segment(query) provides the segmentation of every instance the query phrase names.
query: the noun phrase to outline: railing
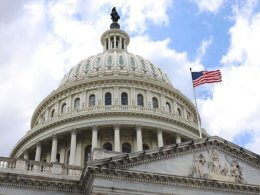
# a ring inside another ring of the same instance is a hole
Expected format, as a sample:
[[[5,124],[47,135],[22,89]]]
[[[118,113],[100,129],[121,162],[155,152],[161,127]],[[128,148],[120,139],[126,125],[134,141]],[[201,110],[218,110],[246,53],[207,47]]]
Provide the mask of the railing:
[[[15,159],[11,159],[3,157],[0,157],[0,169],[15,169],[16,165],[16,161]]]
[[[13,159],[2,157],[0,157],[0,172],[6,172],[31,175],[38,175],[48,177],[61,177],[63,178],[67,176],[71,179],[79,179],[83,170],[83,168],[79,166],[63,165],[65,164],[57,163],[53,163],[39,162],[26,160],[18,159]]]
[[[51,171],[52,164],[48,163],[41,162],[31,161],[26,161],[26,168],[25,166],[26,171],[31,172],[48,173],[52,172]]]
[[[197,124],[192,120],[187,119],[182,116],[177,115],[176,113],[167,111],[157,108],[153,108],[140,106],[132,105],[111,105],[109,106],[95,106],[87,107],[82,109],[72,110],[66,113],[62,114],[58,114],[52,118],[50,118],[36,125],[33,129],[41,128],[42,126],[47,125],[59,120],[66,119],[66,118],[75,116],[79,114],[93,114],[106,111],[110,111],[112,112],[117,111],[138,112],[150,114],[158,115],[166,117],[172,119],[177,120],[181,122],[186,123],[194,127],[195,128],[197,128]]]

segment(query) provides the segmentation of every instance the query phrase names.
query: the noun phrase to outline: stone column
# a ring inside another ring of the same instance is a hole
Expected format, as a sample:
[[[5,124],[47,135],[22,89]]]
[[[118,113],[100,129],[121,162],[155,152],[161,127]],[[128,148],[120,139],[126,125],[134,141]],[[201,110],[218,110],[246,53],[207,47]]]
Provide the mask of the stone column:
[[[111,39],[112,38],[108,37],[108,50],[110,50],[112,46],[111,45]]]
[[[36,148],[35,161],[40,161],[41,155],[41,144],[42,143],[38,142]]]
[[[116,36],[114,36],[114,48],[116,48]]]
[[[52,144],[51,157],[51,161],[49,162],[56,162],[57,150],[57,136],[55,136],[57,135],[53,136],[52,140]]]
[[[158,147],[163,147],[163,138],[162,131],[163,130],[159,129],[158,128],[157,133]]]
[[[76,147],[76,133],[77,132],[73,131],[71,133],[71,141],[70,152],[69,165],[75,165],[75,161]]]
[[[115,124],[114,127],[114,151],[119,152],[120,152],[120,126],[117,124]]]
[[[24,160],[29,160],[29,154],[28,150],[25,150],[24,153]]]
[[[119,49],[122,49],[122,37],[120,35],[119,40]]]
[[[81,139],[77,141],[76,152],[76,158],[75,163],[77,166],[81,166],[82,156],[82,139]]]
[[[181,138],[180,134],[176,134],[176,142],[177,144],[181,143]]]
[[[97,148],[98,136],[98,130],[97,126],[93,126],[92,129],[92,150],[95,148]]]
[[[142,144],[143,146],[142,141],[142,130],[141,126],[137,126],[136,129],[137,143],[137,151],[142,151],[143,149]]]

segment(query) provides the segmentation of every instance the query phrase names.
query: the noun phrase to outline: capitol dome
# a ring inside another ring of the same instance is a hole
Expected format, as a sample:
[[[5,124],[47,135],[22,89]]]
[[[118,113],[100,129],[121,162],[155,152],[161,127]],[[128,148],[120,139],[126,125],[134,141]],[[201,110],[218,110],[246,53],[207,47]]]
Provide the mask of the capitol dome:
[[[109,29],[101,37],[101,43],[103,47],[103,52],[85,59],[72,68],[64,77],[57,88],[40,103],[34,112],[31,121],[31,128],[21,140],[16,144],[9,157],[46,162],[57,162],[72,165],[83,166],[91,158],[91,153],[96,148],[102,149],[105,156],[121,153],[129,153],[161,147],[166,145],[179,143],[200,138],[198,123],[195,107],[191,101],[178,90],[174,88],[167,76],[160,68],[141,56],[128,52],[127,47],[130,42],[128,34],[121,29],[117,21],[113,21]],[[202,136],[208,136],[204,130]]]

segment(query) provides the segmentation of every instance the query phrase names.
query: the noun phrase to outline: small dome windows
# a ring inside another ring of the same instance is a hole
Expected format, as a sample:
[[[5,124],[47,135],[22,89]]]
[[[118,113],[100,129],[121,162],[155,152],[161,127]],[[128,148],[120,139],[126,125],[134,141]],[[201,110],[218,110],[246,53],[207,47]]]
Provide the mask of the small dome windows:
[[[128,105],[128,94],[125,92],[124,91],[121,95],[121,105]]]
[[[171,112],[171,106],[169,102],[166,102],[166,111]]]
[[[76,98],[74,101],[74,109],[76,110],[80,108],[80,98]]]
[[[91,106],[95,106],[95,95],[93,94],[92,93],[89,97],[89,104],[90,108]]]
[[[61,109],[61,114],[62,114],[66,113],[67,105],[66,103],[63,103]]]
[[[142,106],[143,108],[144,104],[144,99],[142,94],[138,94],[137,97],[137,104],[138,106]]]
[[[105,95],[105,105],[112,105],[112,96],[110,92],[107,92]]]
[[[53,118],[55,114],[55,109],[52,109],[51,113],[50,117],[51,115],[51,118]]]
[[[155,97],[153,97],[152,100],[153,108],[156,108],[154,109],[159,108],[158,101],[159,100]]]
[[[107,68],[110,69],[112,68],[113,63],[112,56],[109,56],[107,59]]]

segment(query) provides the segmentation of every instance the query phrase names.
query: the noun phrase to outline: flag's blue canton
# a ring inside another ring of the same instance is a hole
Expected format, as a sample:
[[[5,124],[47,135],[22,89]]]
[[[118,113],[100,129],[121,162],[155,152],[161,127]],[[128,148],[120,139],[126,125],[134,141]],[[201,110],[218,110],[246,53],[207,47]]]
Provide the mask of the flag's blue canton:
[[[195,80],[202,76],[203,76],[203,71],[199,72],[192,72],[192,80]]]

